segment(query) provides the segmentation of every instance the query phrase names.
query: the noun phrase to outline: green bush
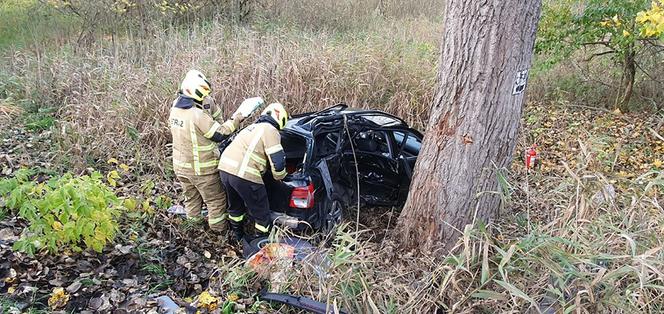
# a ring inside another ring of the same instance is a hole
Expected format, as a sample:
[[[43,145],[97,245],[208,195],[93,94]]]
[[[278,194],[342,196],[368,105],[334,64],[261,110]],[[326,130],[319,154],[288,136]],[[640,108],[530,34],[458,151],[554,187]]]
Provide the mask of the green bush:
[[[102,181],[103,177],[100,173],[96,172],[89,176],[75,177],[71,174],[66,174],[60,177],[55,177],[46,182],[40,183],[29,180],[34,171],[22,170],[17,173],[14,178],[0,180],[0,196],[4,198],[7,208],[29,222],[29,226],[24,231],[21,237],[14,245],[14,249],[25,252],[31,255],[44,248],[53,253],[63,249],[70,249],[74,251],[82,251],[82,246],[101,252],[105,245],[113,239],[118,229],[117,219],[120,213],[121,202],[111,189]]]
[[[25,127],[29,130],[35,132],[47,130],[54,126],[55,122],[55,119],[52,115],[54,110],[47,108],[41,108],[36,110],[37,112],[26,115],[25,120]]]

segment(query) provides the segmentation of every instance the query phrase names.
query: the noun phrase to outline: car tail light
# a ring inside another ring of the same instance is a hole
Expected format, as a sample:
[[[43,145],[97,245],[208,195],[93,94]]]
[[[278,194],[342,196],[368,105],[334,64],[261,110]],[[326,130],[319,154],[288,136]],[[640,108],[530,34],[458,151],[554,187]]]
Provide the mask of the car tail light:
[[[312,183],[310,183],[306,186],[300,187],[295,187],[292,191],[290,203],[290,207],[297,208],[312,208],[314,204],[314,188]]]

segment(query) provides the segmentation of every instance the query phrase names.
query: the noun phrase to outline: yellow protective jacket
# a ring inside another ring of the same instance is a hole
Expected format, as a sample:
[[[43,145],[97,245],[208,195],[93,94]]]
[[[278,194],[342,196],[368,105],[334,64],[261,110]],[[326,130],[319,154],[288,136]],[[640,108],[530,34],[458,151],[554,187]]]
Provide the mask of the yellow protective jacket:
[[[194,102],[191,98],[180,96],[174,103],[170,111],[169,122],[173,140],[173,167],[176,175],[204,175],[216,173],[219,158],[219,154],[216,142],[223,140],[223,135],[229,135],[237,129],[242,118],[238,115],[221,124],[213,119],[209,111]]]
[[[221,106],[216,103],[213,99],[212,97],[206,97],[203,102],[202,106],[204,110],[205,111],[210,115],[212,116],[213,120],[214,120],[221,123],[224,121],[221,120],[222,110]]]
[[[242,130],[222,153],[219,163],[219,170],[220,170],[255,183],[263,184],[262,176],[267,169],[267,163],[269,161],[272,174],[275,180],[281,180],[286,176],[285,161],[285,155],[280,140],[280,134],[272,119],[266,116],[261,116],[257,122]]]

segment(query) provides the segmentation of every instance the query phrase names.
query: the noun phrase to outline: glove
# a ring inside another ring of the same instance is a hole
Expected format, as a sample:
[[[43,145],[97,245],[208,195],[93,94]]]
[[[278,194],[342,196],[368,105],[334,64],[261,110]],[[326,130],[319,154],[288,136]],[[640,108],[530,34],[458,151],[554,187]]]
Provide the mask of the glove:
[[[208,110],[213,106],[214,106],[215,102],[214,98],[210,96],[208,96],[204,98],[202,102],[203,109]]]
[[[264,104],[264,100],[260,97],[255,97],[251,98],[245,99],[232,116],[237,116],[235,115],[240,114],[245,118],[249,117],[254,111],[262,105]]]
[[[243,121],[245,118],[242,114],[241,112],[236,112],[232,117],[232,119],[236,120],[237,118],[239,121]]]

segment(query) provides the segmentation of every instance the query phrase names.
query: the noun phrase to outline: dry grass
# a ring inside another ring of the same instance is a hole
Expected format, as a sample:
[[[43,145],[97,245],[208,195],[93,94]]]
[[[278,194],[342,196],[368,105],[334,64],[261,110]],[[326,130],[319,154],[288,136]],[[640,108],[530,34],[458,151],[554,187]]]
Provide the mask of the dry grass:
[[[9,119],[14,118],[20,115],[23,111],[23,110],[20,106],[13,104],[5,99],[5,100],[0,101],[0,117],[2,117],[6,119]]]
[[[180,79],[189,68],[199,68],[212,79],[215,99],[231,111],[245,97],[260,95],[271,101],[281,101],[295,112],[319,109],[343,101],[353,106],[378,108],[402,116],[417,127],[423,125],[431,98],[437,51],[434,35],[425,35],[421,38],[413,37],[413,33],[427,34],[437,31],[436,23],[420,20],[405,20],[397,22],[385,22],[379,27],[357,35],[346,35],[330,32],[311,32],[283,29],[248,29],[215,23],[185,31],[168,30],[153,39],[128,38],[112,41],[102,41],[85,50],[66,46],[58,50],[40,51],[16,50],[4,58],[4,74],[16,81],[13,92],[29,98],[37,105],[57,108],[58,124],[61,147],[69,167],[81,168],[112,157],[133,158],[149,171],[162,171],[168,161],[170,134],[165,122]]]
[[[363,240],[371,237],[356,234],[354,222],[345,225],[337,235],[333,247],[323,250],[333,265],[325,276],[317,272],[316,265],[298,264],[290,277],[286,291],[333,303],[345,310],[355,313],[628,313],[661,313],[664,309],[664,209],[662,205],[664,173],[656,161],[664,147],[664,142],[648,130],[661,130],[661,118],[639,114],[621,115],[548,104],[531,104],[526,108],[519,150],[537,141],[544,163],[541,169],[528,173],[523,170],[522,161],[516,160],[512,168],[501,180],[503,197],[506,201],[500,219],[487,226],[475,225],[461,231],[455,254],[433,252],[424,256],[396,250],[391,241],[380,242]],[[219,267],[221,279],[229,273],[244,278],[243,284],[262,280],[248,269],[236,265]],[[217,286],[217,290],[239,289],[225,281]],[[624,159],[622,151],[631,152]],[[619,146],[612,143],[627,141]]]
[[[255,15],[258,19],[277,20],[289,24],[293,24],[306,29],[317,30],[350,30],[361,32],[367,29],[367,25],[375,24],[383,19],[399,20],[404,19],[434,20],[442,20],[444,0],[417,0],[409,1],[387,0],[370,0],[360,1],[350,0],[328,1],[293,0],[269,0],[260,2],[255,11]]]
[[[332,265],[324,276],[316,264],[296,264],[297,271],[285,271],[290,275],[286,291],[322,300],[353,313],[432,313],[437,312],[474,313],[660,313],[664,310],[664,210],[660,203],[658,190],[664,188],[664,173],[653,172],[617,190],[615,197],[606,195],[606,187],[612,185],[610,175],[591,171],[591,155],[579,153],[581,162],[578,167],[558,176],[530,176],[529,186],[521,173],[512,173],[509,178],[510,189],[514,197],[502,219],[488,226],[467,226],[456,246],[458,254],[447,255],[437,252],[422,256],[397,251],[389,241],[382,244],[366,241],[358,241],[354,225],[345,225],[339,231],[332,248],[324,250]],[[232,264],[219,267],[220,278],[243,278],[240,285],[249,286],[266,278],[255,275],[251,270]],[[236,290],[235,280],[218,282],[217,291]],[[588,149],[587,143],[579,143]]]

